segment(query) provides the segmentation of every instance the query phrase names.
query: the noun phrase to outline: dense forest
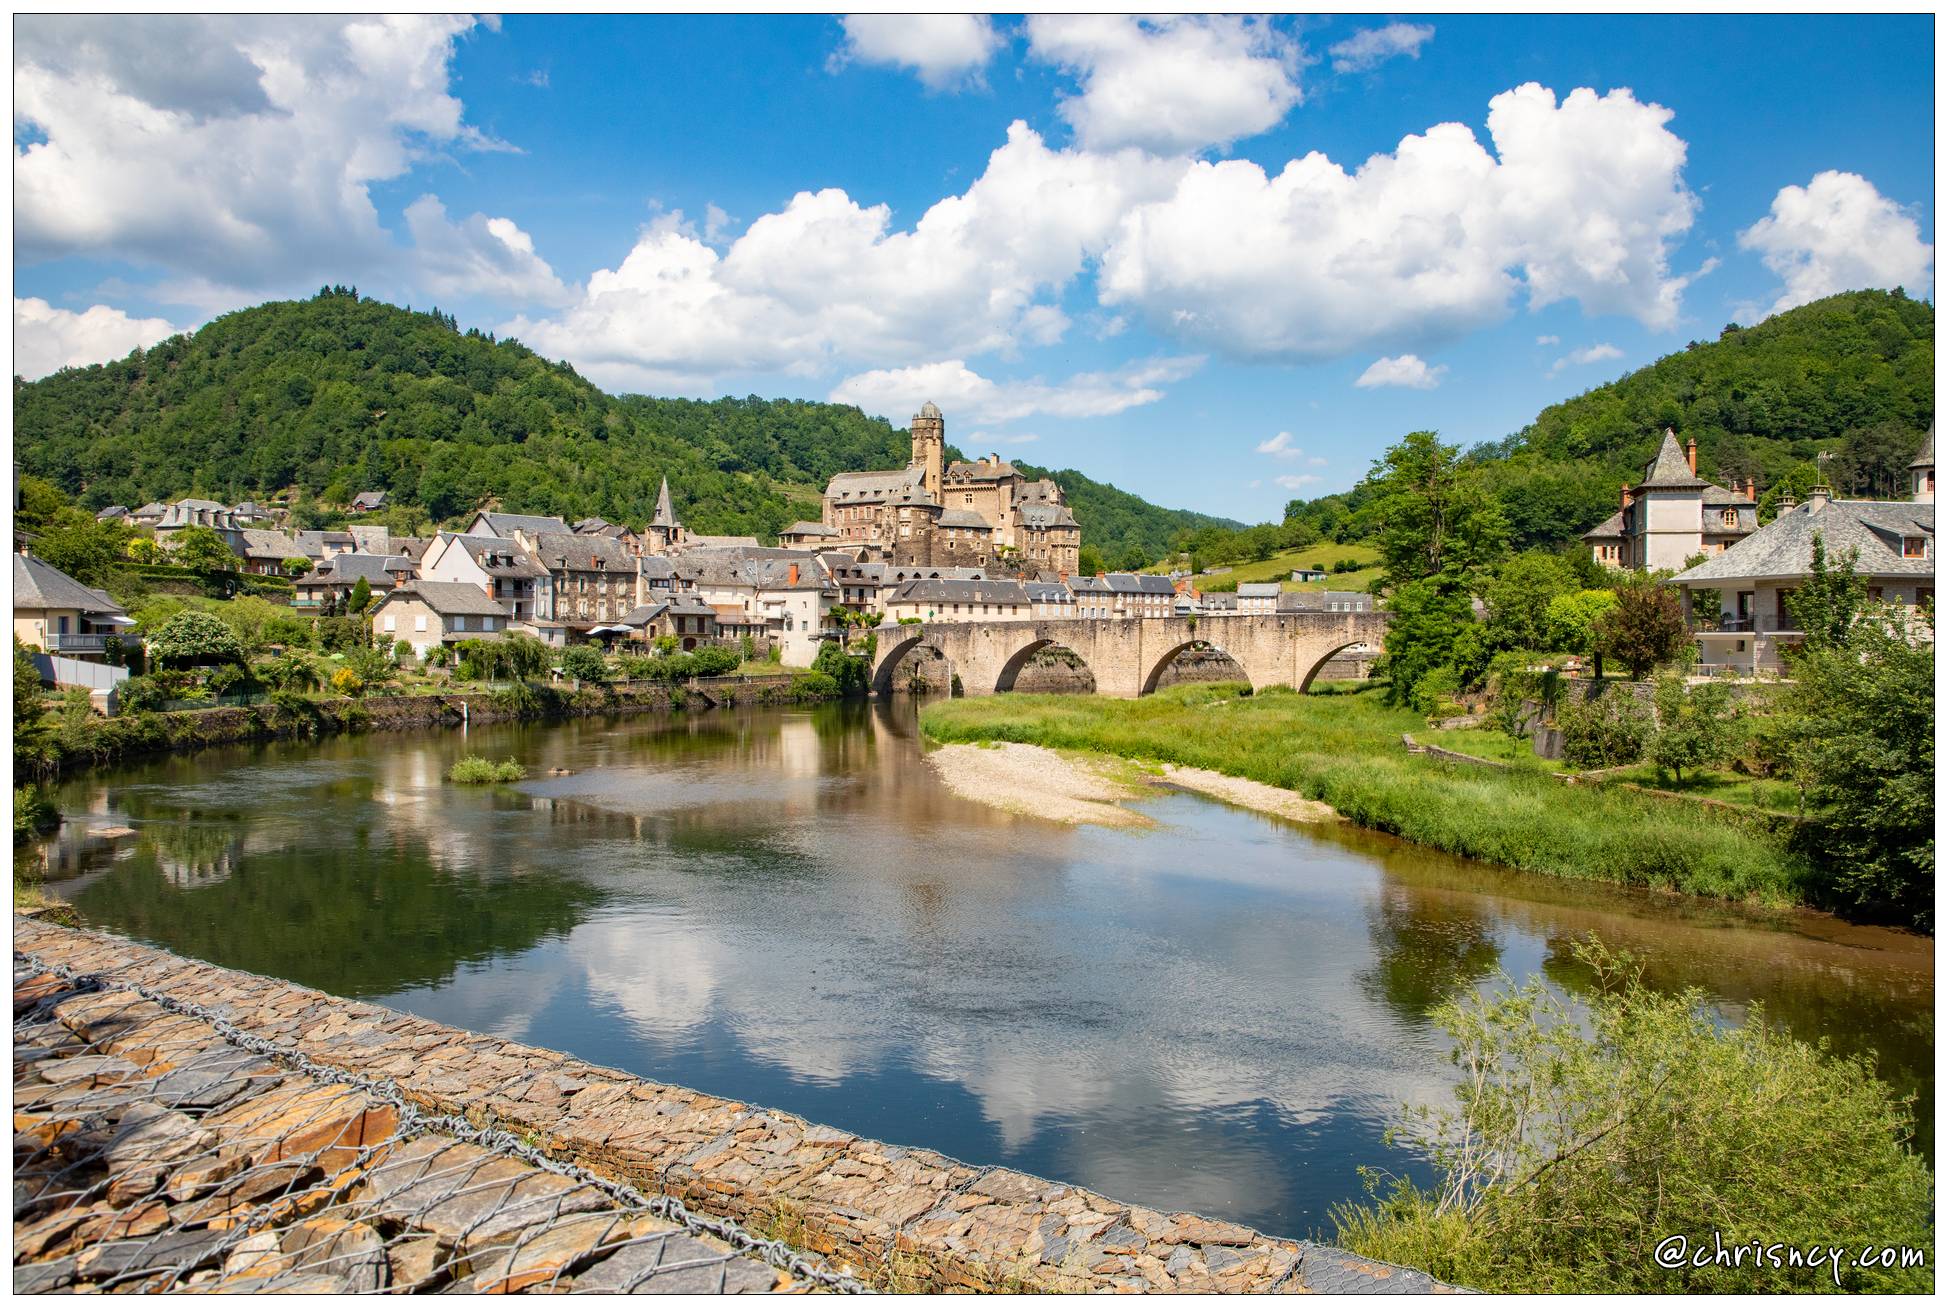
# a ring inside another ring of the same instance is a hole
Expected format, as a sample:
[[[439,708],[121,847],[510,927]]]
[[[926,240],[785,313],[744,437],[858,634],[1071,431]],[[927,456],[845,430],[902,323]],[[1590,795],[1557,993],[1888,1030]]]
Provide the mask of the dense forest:
[[[231,502],[295,490],[301,505],[342,504],[359,489],[384,488],[401,510],[448,522],[495,498],[505,510],[644,522],[653,510],[659,481],[668,476],[679,516],[697,532],[769,535],[795,519],[819,517],[819,492],[832,472],[904,465],[910,449],[907,434],[850,406],[752,397],[707,401],[607,395],[565,364],[550,362],[514,341],[460,328],[451,315],[402,309],[332,286],[310,300],[257,305],[112,363],[68,370],[15,387],[15,450],[19,471],[44,477],[91,507],[200,495]],[[1069,494],[1086,540],[1108,558],[1156,557],[1181,530],[1229,523],[1203,515],[1162,508],[1067,470],[1052,474]]]
[[[1637,480],[1666,427],[1699,441],[1699,473],[1725,484],[1752,476],[1761,490],[1761,518],[1768,521],[1779,494],[1788,487],[1801,496],[1822,475],[1849,496],[1905,496],[1906,468],[1934,417],[1934,307],[1897,291],[1848,292],[1792,309],[1751,327],[1727,326],[1715,340],[1699,341],[1611,383],[1551,406],[1518,433],[1468,452],[1501,502],[1517,548],[1566,543],[1616,511],[1619,483]],[[1351,492],[1288,504],[1287,526],[1303,522],[1314,537],[1352,541],[1368,534],[1360,512],[1371,496],[1358,487]]]

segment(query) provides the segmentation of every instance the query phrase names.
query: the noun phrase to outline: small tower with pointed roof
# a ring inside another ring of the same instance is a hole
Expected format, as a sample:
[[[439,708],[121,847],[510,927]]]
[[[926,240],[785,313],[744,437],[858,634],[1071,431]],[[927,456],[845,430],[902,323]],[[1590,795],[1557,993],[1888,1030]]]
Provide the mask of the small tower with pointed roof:
[[[937,405],[929,399],[911,421],[911,466],[923,469],[923,487],[926,494],[939,502],[941,494],[944,453],[944,417]]]
[[[1932,504],[1934,500],[1934,425],[1931,420],[1924,443],[1909,466],[1910,472],[1911,498],[1913,502]]]
[[[665,554],[682,543],[687,531],[674,515],[668,482],[666,475],[661,482],[655,513],[644,533],[645,546],[651,554]]]

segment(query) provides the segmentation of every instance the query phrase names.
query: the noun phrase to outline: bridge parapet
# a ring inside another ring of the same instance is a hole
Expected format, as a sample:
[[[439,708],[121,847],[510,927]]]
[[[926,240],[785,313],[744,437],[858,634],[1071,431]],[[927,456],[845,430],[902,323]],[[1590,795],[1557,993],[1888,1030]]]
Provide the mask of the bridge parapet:
[[[1192,617],[1107,619],[1035,619],[889,625],[881,626],[871,682],[876,692],[890,692],[895,668],[906,655],[923,644],[941,652],[968,695],[987,695],[1011,689],[1021,668],[1040,649],[1059,645],[1072,651],[1090,668],[1099,694],[1131,699],[1151,692],[1174,657],[1197,641],[1207,643],[1234,658],[1256,690],[1280,683],[1304,691],[1326,662],[1345,648],[1382,644],[1388,619],[1385,613],[1309,611],[1262,615],[1223,614]]]

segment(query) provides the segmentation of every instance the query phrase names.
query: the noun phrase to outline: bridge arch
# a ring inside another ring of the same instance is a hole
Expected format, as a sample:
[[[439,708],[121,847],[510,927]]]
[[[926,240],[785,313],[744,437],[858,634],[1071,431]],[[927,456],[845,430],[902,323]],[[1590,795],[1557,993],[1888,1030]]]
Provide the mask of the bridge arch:
[[[1053,638],[1037,638],[1029,641],[1005,659],[997,673],[993,689],[995,693],[1007,693],[1013,691],[1022,672],[1036,655],[1051,648],[1065,650],[1072,654],[1089,677],[1091,693],[1097,688],[1096,673],[1082,654],[1071,646]]]
[[[919,627],[916,634],[897,639],[881,639],[871,685],[872,692],[883,699],[894,691],[894,675],[905,657],[923,645],[929,645],[940,652],[943,658],[949,657],[936,641],[930,641],[930,636],[924,627]]]
[[[1139,695],[1146,696],[1156,692],[1163,675],[1180,654],[1199,646],[1204,646],[1218,651],[1239,668],[1242,678],[1256,689],[1257,683],[1244,661],[1208,639],[1194,637],[1169,647],[1149,667],[1141,684]]]
[[[1338,655],[1346,650],[1365,645],[1370,646],[1371,642],[1362,640],[1353,640],[1327,649],[1311,665],[1305,672],[1297,688],[1299,693],[1307,693],[1320,671]]]

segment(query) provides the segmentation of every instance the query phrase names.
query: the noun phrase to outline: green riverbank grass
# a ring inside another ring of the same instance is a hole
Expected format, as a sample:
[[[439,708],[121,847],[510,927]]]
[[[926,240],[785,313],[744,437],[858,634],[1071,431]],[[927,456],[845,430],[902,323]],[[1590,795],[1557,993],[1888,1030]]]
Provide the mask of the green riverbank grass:
[[[1309,695],[1272,692],[1243,698],[1243,686],[1202,684],[1175,687],[1135,701],[1078,696],[1007,695],[932,703],[922,711],[922,729],[935,741],[1001,740],[1195,766],[1280,786],[1333,806],[1348,821],[1444,851],[1539,873],[1779,906],[1804,903],[1808,868],[1774,839],[1745,830],[1686,802],[1597,787],[1568,787],[1537,770],[1495,771],[1405,754],[1400,735],[1427,729],[1410,711],[1386,707],[1379,690]]]

